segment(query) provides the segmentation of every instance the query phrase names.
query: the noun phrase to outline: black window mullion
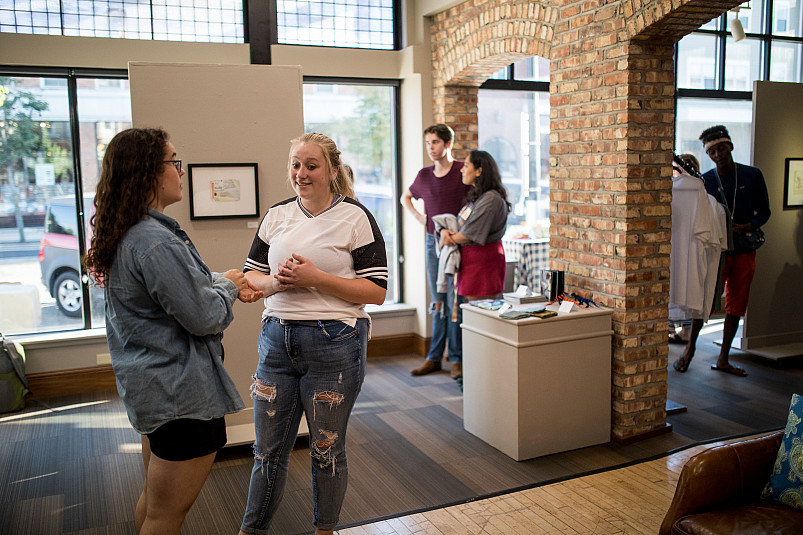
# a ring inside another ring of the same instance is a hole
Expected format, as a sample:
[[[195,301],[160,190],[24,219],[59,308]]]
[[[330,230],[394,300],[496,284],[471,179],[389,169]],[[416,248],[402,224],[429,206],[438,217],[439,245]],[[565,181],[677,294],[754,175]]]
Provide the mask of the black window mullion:
[[[762,71],[763,75],[763,80],[770,80],[772,44],[772,34],[773,30],[772,25],[774,10],[773,0],[766,0],[764,5],[765,11],[762,23],[763,30],[765,34],[762,40],[764,49],[763,58],[764,62]]]
[[[401,0],[393,0],[393,24],[394,46],[394,50],[401,50],[403,46],[402,31],[402,15]]]
[[[80,147],[80,135],[77,92],[77,78],[73,69],[69,69],[67,81],[68,92],[70,131],[74,171],[74,184],[77,221],[78,247],[79,259],[86,253],[86,237],[87,231],[84,227],[85,221],[83,199],[83,186]],[[80,275],[82,291],[82,301],[84,329],[91,329],[90,297],[89,292],[89,279],[83,264],[79,262]]]
[[[400,141],[402,133],[401,130],[401,105],[399,91],[400,85],[396,83],[393,87],[394,105],[394,114],[392,118],[393,123],[392,128],[396,137],[396,143],[394,143],[394,152],[396,175],[396,179],[394,185],[395,196],[394,203],[396,214],[396,225],[395,225],[397,249],[396,270],[397,274],[396,279],[398,291],[396,301],[400,303],[404,303],[404,278],[402,275],[402,266],[404,262],[404,258],[403,253],[404,249],[402,227],[402,205],[399,201],[402,195],[402,189],[401,178],[402,174]]]
[[[719,91],[725,91],[726,65],[727,41],[727,37],[728,33],[727,28],[727,12],[721,15],[718,43],[718,49],[716,52],[718,60],[717,87]]]
[[[250,63],[267,65],[271,64],[271,45],[278,43],[277,0],[245,0],[243,5],[246,40],[250,45]]]

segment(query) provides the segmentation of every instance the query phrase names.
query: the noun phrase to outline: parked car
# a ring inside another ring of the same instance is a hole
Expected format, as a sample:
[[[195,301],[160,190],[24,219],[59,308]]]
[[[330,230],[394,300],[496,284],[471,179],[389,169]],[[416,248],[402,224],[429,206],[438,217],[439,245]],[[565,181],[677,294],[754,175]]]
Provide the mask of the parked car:
[[[52,198],[46,209],[43,233],[40,244],[39,259],[43,283],[56,302],[58,309],[68,317],[81,317],[83,293],[81,278],[76,208],[74,196],[61,196]],[[94,194],[84,196],[85,219],[83,228],[87,229],[86,242],[87,248],[91,237],[89,220],[94,211]]]

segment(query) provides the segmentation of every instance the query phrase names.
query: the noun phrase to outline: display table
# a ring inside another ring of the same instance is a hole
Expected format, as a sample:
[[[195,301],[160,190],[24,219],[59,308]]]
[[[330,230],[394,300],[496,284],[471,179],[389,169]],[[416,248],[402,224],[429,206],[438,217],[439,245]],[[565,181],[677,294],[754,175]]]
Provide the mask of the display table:
[[[488,311],[464,303],[462,328],[463,344],[463,407],[464,429],[516,460],[521,460],[608,442],[610,438],[611,418],[611,365],[612,309],[580,309],[568,314],[545,319],[502,320],[496,311]]]
[[[516,288],[520,285],[525,285],[534,290],[539,289],[540,270],[549,268],[549,238],[541,239],[503,239],[502,243],[507,261],[517,261],[514,274],[513,287]]]

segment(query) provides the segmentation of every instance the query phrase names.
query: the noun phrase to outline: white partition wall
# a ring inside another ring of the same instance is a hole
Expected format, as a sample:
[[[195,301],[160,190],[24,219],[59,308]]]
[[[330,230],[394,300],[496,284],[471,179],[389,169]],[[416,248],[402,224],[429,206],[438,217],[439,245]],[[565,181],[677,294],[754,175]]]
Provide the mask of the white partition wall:
[[[785,168],[786,158],[803,158],[803,105],[803,83],[767,82],[755,81],[753,89],[753,155],[751,164],[761,169],[767,184],[772,215],[764,228],[767,242],[757,252],[755,277],[752,283],[749,303],[741,340],[735,340],[734,346],[772,359],[803,354],[803,283],[803,209],[783,210]]]
[[[295,66],[217,65],[131,62],[129,68],[133,124],[137,127],[162,127],[168,132],[186,171],[188,164],[213,163],[258,163],[259,216],[251,218],[191,220],[188,175],[183,178],[183,201],[167,208],[166,213],[177,220],[188,233],[208,266],[215,271],[242,268],[262,214],[273,204],[293,194],[287,183],[287,163],[290,139],[303,133],[301,68]],[[235,319],[224,335],[225,363],[248,409],[226,418],[230,444],[253,441],[253,403],[248,394],[256,364],[256,343],[263,303],[245,304],[237,302],[234,309]]]

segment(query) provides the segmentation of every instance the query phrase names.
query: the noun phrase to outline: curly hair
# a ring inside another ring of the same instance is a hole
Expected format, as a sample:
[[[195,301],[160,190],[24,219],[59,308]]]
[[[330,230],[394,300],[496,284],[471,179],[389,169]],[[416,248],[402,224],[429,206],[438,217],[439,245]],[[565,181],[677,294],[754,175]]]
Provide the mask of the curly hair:
[[[336,167],[338,170],[336,177],[330,184],[330,189],[333,194],[341,194],[347,197],[355,198],[353,186],[353,177],[349,177],[340,158],[341,153],[333,140],[323,134],[317,133],[308,133],[291,140],[291,146],[288,159],[288,179],[292,185],[292,181],[290,173],[292,164],[292,154],[296,146],[302,143],[309,143],[314,144],[320,147],[324,156],[325,170],[328,174],[331,169]]]
[[[477,150],[472,150],[469,155],[468,161],[476,168],[481,170],[474,183],[474,186],[467,195],[467,202],[473,202],[480,198],[487,191],[494,190],[498,192],[505,201],[509,212],[511,209],[511,205],[507,200],[507,193],[502,183],[501,176],[496,163],[492,156],[487,151]]]
[[[708,128],[703,131],[699,137],[704,146],[710,142],[719,139],[726,140],[733,151],[734,146],[727,128],[723,125],[717,125]]]
[[[88,271],[97,277],[107,275],[114,259],[118,245],[128,230],[141,220],[157,193],[158,181],[162,168],[169,136],[163,129],[133,128],[119,132],[108,144],[102,163],[102,169],[94,200],[95,212],[90,221],[93,231],[90,248],[82,260]]]

